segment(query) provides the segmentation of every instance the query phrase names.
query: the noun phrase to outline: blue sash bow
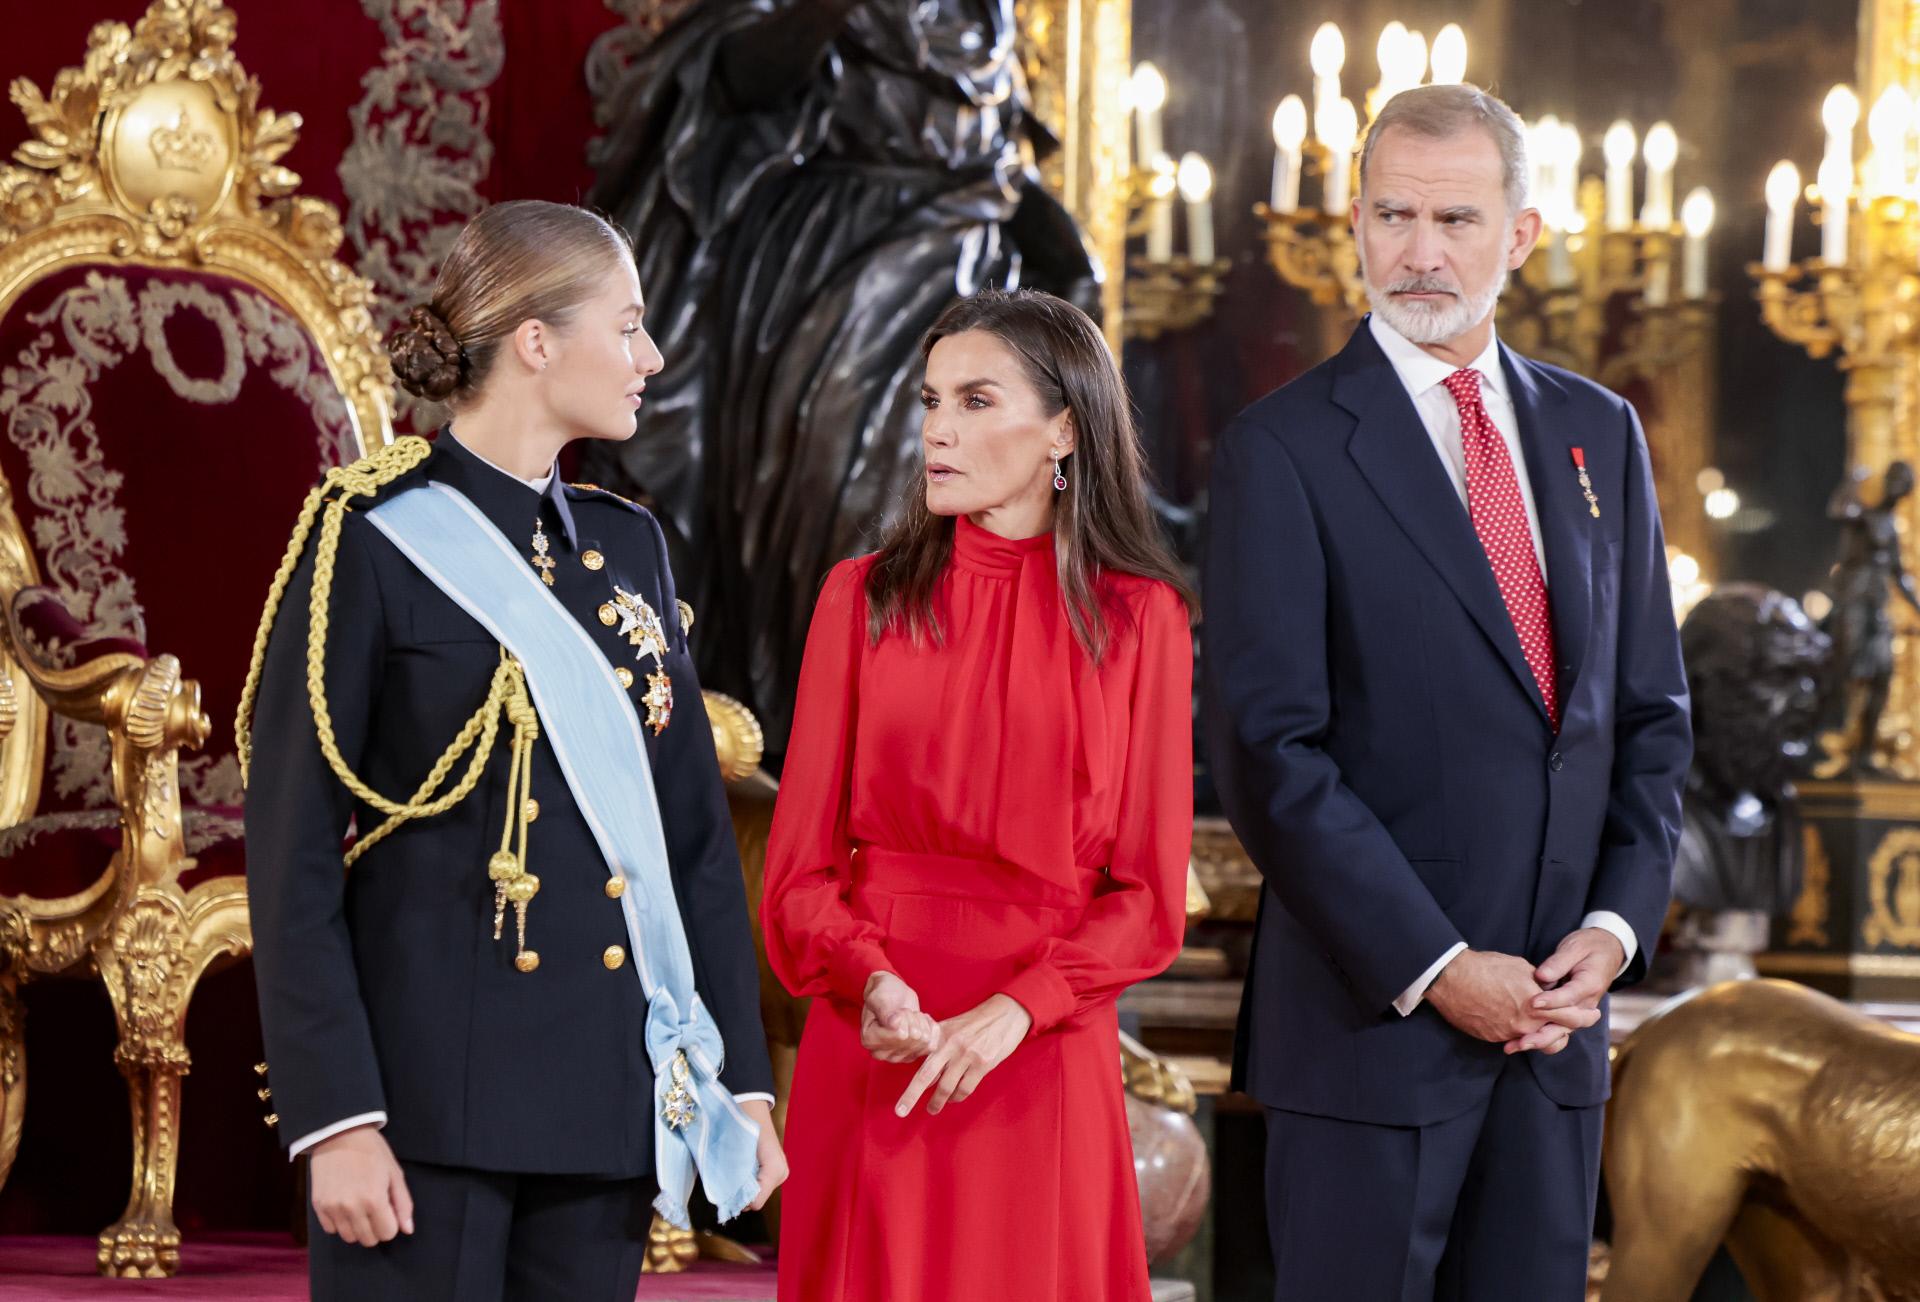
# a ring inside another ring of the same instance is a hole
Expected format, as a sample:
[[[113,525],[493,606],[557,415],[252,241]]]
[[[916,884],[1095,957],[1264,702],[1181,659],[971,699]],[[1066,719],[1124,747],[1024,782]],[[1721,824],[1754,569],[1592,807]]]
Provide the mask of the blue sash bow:
[[[502,534],[466,497],[443,483],[403,492],[372,509],[366,516],[424,575],[486,628],[523,665],[530,693],[565,780],[605,859],[627,882],[620,899],[638,977],[647,1000],[646,1049],[656,1072],[653,1111],[658,1212],[684,1229],[695,1171],[724,1222],[739,1214],[757,1194],[759,1128],[717,1081],[725,1058],[720,1031],[695,989],[691,956],[675,897],[661,817],[638,717],[606,658]]]

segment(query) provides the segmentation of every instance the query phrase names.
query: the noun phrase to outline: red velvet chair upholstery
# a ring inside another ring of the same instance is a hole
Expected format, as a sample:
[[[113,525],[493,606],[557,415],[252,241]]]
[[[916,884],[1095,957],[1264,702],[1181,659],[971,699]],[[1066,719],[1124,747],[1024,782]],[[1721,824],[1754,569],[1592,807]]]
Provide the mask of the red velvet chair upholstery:
[[[205,971],[250,951],[233,724],[261,604],[301,499],[324,469],[389,439],[387,372],[359,280],[334,258],[342,232],[330,206],[292,194],[299,179],[278,165],[300,122],[259,107],[259,88],[232,56],[235,14],[211,0],[156,0],[140,23],[96,26],[82,67],[63,71],[46,100],[33,88],[13,92],[36,133],[0,171],[0,676],[0,871],[0,1183],[19,1143],[25,1095],[22,983],[49,975],[100,976],[113,1003],[133,1116],[133,1190],[124,1218],[101,1235],[100,1268],[111,1275],[171,1275],[179,1257],[172,1207],[188,1002]]]

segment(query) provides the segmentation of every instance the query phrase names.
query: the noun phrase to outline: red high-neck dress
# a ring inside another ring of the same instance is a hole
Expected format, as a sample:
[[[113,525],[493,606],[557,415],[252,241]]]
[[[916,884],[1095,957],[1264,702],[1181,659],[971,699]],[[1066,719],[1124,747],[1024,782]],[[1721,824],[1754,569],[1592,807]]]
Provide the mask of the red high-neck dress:
[[[1097,666],[1074,638],[1057,582],[1052,535],[1011,542],[960,519],[937,599],[945,642],[916,645],[904,632],[869,640],[864,586],[872,558],[844,562],[831,573],[813,618],[768,857],[763,914],[772,969],[792,992],[814,997],[800,1049],[785,1138],[792,1174],[783,1194],[778,1283],[782,1302],[1142,1302],[1149,1297],[1138,1196],[1121,1084],[1115,1001],[1125,988],[1166,968],[1180,947],[1192,822],[1191,643],[1186,607],[1166,583],[1116,575],[1101,580],[1112,636]],[[900,975],[937,1019],[964,1013],[998,991],[1016,998],[1034,1017],[1030,1036],[963,1101],[901,1119],[893,1110],[917,1066],[880,1064],[859,1045],[859,1012],[867,977],[883,969]]]

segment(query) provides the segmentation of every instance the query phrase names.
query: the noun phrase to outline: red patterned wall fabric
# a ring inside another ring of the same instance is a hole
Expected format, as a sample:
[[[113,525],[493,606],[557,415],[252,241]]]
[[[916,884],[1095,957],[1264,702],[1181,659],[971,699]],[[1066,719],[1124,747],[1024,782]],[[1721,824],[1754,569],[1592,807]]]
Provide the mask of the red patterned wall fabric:
[[[306,330],[266,296],[236,281],[185,271],[85,266],[66,268],[31,286],[0,320],[0,462],[44,576],[88,638],[125,637],[177,656],[201,687],[215,729],[203,751],[181,759],[183,797],[188,805],[236,806],[241,798],[231,727],[247,665],[254,621],[301,499],[324,467],[355,455],[347,407]],[[105,735],[98,727],[55,721],[43,812],[108,808],[112,802]],[[71,659],[72,647],[35,648],[43,660]]]

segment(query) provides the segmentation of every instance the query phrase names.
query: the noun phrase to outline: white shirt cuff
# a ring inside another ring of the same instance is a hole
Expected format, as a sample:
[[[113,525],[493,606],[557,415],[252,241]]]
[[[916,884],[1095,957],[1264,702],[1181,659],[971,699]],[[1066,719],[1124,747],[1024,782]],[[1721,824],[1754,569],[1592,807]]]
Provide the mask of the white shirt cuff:
[[[1581,928],[1597,927],[1607,931],[1616,937],[1622,945],[1624,958],[1615,979],[1625,972],[1637,953],[1637,939],[1632,929],[1623,917],[1611,911],[1599,910],[1587,914],[1581,921]]]
[[[384,1111],[374,1111],[349,1117],[305,1136],[293,1143],[289,1149],[289,1160],[296,1158],[309,1148],[327,1139],[351,1129],[370,1124],[382,1129],[389,1119]]]
[[[735,1103],[758,1102],[764,1102],[771,1107],[775,1104],[775,1098],[771,1093],[759,1092],[751,1092],[733,1095]]]
[[[1446,951],[1413,983],[1394,1001],[1393,1006],[1403,1017],[1410,1016],[1421,1003],[1428,988],[1449,963],[1469,947],[1465,942],[1458,942]]]

